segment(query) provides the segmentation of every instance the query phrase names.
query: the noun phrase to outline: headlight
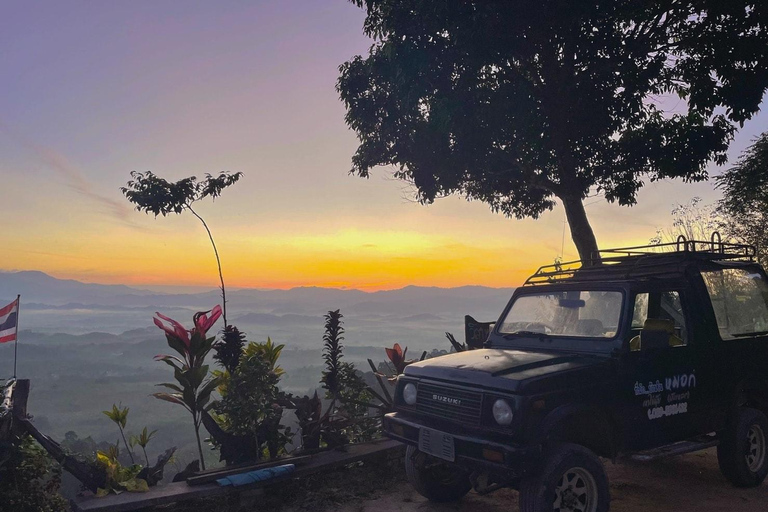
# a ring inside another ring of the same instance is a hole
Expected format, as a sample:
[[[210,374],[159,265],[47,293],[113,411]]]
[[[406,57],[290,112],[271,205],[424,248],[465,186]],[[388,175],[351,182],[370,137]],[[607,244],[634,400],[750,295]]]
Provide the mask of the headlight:
[[[406,404],[411,405],[415,405],[417,398],[417,390],[416,386],[412,383],[407,383],[404,387],[402,393],[403,399]]]
[[[492,408],[493,416],[496,422],[500,425],[507,425],[511,424],[513,417],[513,413],[512,409],[507,401],[503,399],[497,399],[494,403]]]

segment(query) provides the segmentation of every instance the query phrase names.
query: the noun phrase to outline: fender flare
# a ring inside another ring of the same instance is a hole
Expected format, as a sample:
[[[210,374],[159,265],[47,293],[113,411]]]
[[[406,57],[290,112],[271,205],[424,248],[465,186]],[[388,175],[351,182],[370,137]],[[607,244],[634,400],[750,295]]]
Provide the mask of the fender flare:
[[[748,392],[757,392],[765,395],[763,407],[768,407],[768,377],[763,376],[755,373],[750,373],[738,382],[733,392],[731,399],[731,406],[734,408],[738,408],[742,403],[745,397]]]
[[[611,452],[600,454],[605,456],[612,455],[616,452],[616,432],[615,423],[605,409],[593,404],[576,404],[572,403],[559,406],[549,412],[541,423],[532,441],[538,444],[545,445],[554,432],[565,422],[580,416],[585,416],[598,427],[595,431],[601,434],[599,438],[605,443],[603,452]]]

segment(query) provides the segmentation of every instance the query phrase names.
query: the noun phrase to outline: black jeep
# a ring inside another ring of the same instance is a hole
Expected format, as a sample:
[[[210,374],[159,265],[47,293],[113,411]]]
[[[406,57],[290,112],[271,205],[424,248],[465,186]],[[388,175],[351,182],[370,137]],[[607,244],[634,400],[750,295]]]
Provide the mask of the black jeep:
[[[457,501],[473,487],[482,493],[506,486],[520,490],[520,511],[608,511],[610,498],[607,478],[599,456],[614,460],[622,455],[644,460],[717,446],[718,461],[723,474],[737,487],[759,486],[768,473],[767,441],[768,383],[768,282],[763,268],[755,262],[754,247],[722,243],[714,238],[709,242],[679,240],[676,244],[607,250],[590,262],[575,262],[542,267],[517,289],[481,348],[422,361],[408,366],[397,382],[394,412],[384,416],[386,434],[407,444],[406,475],[418,492],[433,501]]]

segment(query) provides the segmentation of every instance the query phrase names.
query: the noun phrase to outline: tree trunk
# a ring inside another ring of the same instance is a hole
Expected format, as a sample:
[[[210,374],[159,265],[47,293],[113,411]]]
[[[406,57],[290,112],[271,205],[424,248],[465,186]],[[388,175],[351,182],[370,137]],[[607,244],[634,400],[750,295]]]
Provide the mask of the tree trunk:
[[[572,239],[577,249],[580,259],[584,262],[584,266],[588,266],[599,263],[598,245],[593,231],[590,224],[581,198],[577,197],[561,197],[570,229]]]

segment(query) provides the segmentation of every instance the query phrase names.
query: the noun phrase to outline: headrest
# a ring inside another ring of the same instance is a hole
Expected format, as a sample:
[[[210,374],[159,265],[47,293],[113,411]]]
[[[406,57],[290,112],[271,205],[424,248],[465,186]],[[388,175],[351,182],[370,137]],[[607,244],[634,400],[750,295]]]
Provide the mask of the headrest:
[[[649,318],[644,321],[643,330],[648,331],[657,331],[666,333],[670,334],[674,334],[675,332],[674,322],[672,320],[664,319],[659,319]]]

